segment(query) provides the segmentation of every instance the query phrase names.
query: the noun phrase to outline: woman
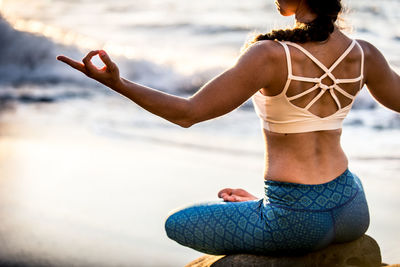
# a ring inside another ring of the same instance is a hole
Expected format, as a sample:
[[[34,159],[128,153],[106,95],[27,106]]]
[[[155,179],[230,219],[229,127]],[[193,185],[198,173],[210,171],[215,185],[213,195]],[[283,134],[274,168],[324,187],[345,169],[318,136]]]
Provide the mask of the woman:
[[[344,242],[357,239],[367,230],[369,223],[368,207],[359,177],[348,170],[348,160],[340,145],[342,122],[351,108],[357,94],[365,83],[377,101],[392,110],[400,112],[400,77],[390,67],[380,52],[370,43],[350,39],[339,30],[335,23],[342,8],[340,0],[277,0],[277,7],[283,16],[295,15],[297,25],[292,29],[275,31],[256,37],[239,58],[235,65],[209,82],[190,98],[184,98],[171,95],[120,78],[118,67],[102,49],[90,52],[81,63],[63,56],[58,59],[132,100],[145,109],[171,122],[186,128],[194,124],[221,116],[235,109],[251,97],[262,123],[266,149],[265,168],[265,198],[259,199],[241,189],[223,189],[217,194],[224,202],[199,204],[182,209],[170,215],[166,222],[166,230],[169,237],[183,245],[211,254],[294,252],[310,251],[322,248],[333,242]],[[91,58],[98,54],[106,66],[100,70],[91,63]]]

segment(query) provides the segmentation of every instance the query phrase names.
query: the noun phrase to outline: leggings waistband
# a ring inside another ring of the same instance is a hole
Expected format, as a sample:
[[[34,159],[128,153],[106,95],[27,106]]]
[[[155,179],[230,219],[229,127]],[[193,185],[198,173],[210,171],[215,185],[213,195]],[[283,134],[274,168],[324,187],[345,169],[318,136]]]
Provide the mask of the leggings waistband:
[[[319,211],[329,210],[344,205],[355,197],[358,192],[363,190],[361,183],[358,177],[347,169],[345,172],[333,180],[326,183],[313,185],[265,180],[265,196],[264,201],[267,203],[285,208],[298,210]]]

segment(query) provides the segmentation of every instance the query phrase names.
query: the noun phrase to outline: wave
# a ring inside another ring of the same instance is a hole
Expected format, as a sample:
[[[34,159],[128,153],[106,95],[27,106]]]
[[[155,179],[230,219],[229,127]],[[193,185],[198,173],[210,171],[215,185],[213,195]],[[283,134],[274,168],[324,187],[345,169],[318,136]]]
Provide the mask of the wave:
[[[91,97],[94,93],[108,92],[108,90],[87,90],[88,87],[100,87],[99,85],[78,72],[62,64],[55,59],[58,54],[65,54],[74,58],[81,58],[84,52],[76,45],[63,45],[43,36],[16,30],[5,20],[0,16],[0,102],[12,100],[24,103],[39,102],[52,102],[75,97],[86,98]],[[124,77],[142,84],[162,90],[169,93],[185,96],[191,95],[216,74],[222,69],[210,69],[191,75],[180,74],[170,66],[157,64],[147,60],[132,59],[122,56],[114,57],[120,67]],[[379,118],[379,123],[370,123],[371,119],[365,118],[359,114],[349,121],[354,125],[360,124],[365,125],[371,124],[373,128],[400,128],[400,119],[398,115],[380,113]],[[366,110],[373,111],[382,109],[364,89],[355,100],[354,110]],[[241,106],[242,109],[253,109],[252,101],[248,101]]]
[[[55,77],[48,72],[53,68],[48,68],[48,64],[52,65],[50,60],[54,58],[54,44],[44,38],[21,32],[14,30],[5,20],[0,17],[0,70],[1,84],[10,83],[23,82],[27,80],[45,79],[52,81]]]
[[[78,72],[57,61],[56,56],[60,54],[64,54],[76,59],[81,58],[87,51],[79,48],[79,44],[69,45],[60,44],[44,36],[27,32],[20,31],[15,29],[0,15],[0,83],[1,89],[8,86],[19,87],[26,85],[47,85],[68,84],[78,86],[96,86],[95,83]],[[121,56],[114,58],[120,66],[121,70],[130,70],[123,74],[129,79],[133,79],[136,81],[148,86],[153,86],[172,93],[191,93],[197,88],[207,81],[218,70],[209,71],[205,71],[195,76],[190,76],[177,73],[173,68],[144,60],[131,59]]]

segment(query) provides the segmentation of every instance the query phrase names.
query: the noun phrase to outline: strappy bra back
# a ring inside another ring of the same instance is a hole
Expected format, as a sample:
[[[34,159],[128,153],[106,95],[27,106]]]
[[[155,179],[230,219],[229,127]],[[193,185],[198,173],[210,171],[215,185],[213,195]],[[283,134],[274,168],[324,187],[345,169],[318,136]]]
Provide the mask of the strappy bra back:
[[[273,132],[282,133],[295,133],[341,129],[343,120],[347,115],[353,104],[356,96],[363,86],[364,60],[364,53],[362,48],[356,40],[354,40],[346,50],[333,64],[330,68],[328,68],[303,47],[295,43],[287,42],[279,42],[283,47],[285,51],[287,61],[288,73],[287,81],[282,92],[275,96],[267,96],[258,91],[252,98],[256,113],[260,117],[263,128]],[[288,45],[300,50],[303,53],[324,72],[323,75],[317,78],[305,77],[293,75],[293,70],[290,52]],[[349,54],[357,45],[361,52],[361,75],[355,78],[338,79],[332,73]],[[325,93],[329,93],[337,107],[337,111],[329,116],[323,117],[318,116],[311,112],[310,109]],[[292,81],[304,82],[313,84],[312,87],[300,93],[289,97],[287,93]],[[303,108],[291,103],[294,101],[314,92],[319,89],[319,93]],[[352,84],[359,83],[359,89],[355,95],[349,93],[340,86],[344,84]],[[350,104],[343,107],[337,95],[339,94],[350,100]],[[333,81],[331,85],[326,85],[323,81],[328,78]]]

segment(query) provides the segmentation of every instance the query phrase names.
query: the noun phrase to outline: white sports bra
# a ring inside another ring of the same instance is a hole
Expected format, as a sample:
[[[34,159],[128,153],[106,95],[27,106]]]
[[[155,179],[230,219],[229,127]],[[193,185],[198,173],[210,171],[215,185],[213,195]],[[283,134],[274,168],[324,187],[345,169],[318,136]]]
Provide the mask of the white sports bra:
[[[346,117],[352,106],[355,98],[357,94],[353,96],[341,88],[339,84],[360,82],[360,90],[363,86],[364,60],[364,53],[362,48],[356,40],[353,40],[351,44],[347,49],[335,62],[329,69],[317,59],[308,51],[298,44],[289,42],[279,42],[284,48],[286,54],[288,70],[288,76],[286,84],[282,92],[275,96],[266,96],[259,91],[251,97],[257,114],[260,117],[263,128],[273,132],[282,133],[296,133],[340,129],[344,118]],[[325,72],[321,77],[317,78],[302,77],[293,75],[292,64],[288,45],[292,46],[300,50]],[[353,49],[356,44],[361,51],[361,73],[359,77],[348,79],[338,79],[331,73]],[[316,103],[324,94],[329,92],[336,104],[338,109],[334,114],[326,117],[320,117],[314,114],[309,111],[310,107]],[[289,97],[287,95],[288,89],[292,80],[316,84],[312,87],[299,94]],[[302,108],[295,105],[290,102],[308,94],[316,90],[320,90],[319,94],[311,100],[311,101],[306,107]],[[336,91],[350,99],[351,103],[343,108],[335,92]],[[328,77],[334,82],[331,86],[326,85],[321,81]]]

